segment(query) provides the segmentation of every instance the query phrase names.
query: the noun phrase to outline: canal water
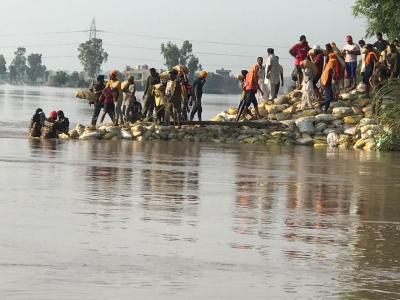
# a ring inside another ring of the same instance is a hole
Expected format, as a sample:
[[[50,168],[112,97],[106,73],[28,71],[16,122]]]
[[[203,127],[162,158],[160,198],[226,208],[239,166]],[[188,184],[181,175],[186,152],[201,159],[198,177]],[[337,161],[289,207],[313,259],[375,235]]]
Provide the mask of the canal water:
[[[2,85],[0,89],[0,268],[0,299],[66,299],[333,299],[400,299],[400,154],[290,146],[234,145],[182,142],[149,141],[145,142],[121,141],[30,140],[25,137],[28,121],[38,106],[47,112],[62,109],[73,124],[90,122],[91,109],[85,101],[74,98],[74,90],[45,87],[25,87]],[[237,104],[237,96],[204,95],[205,119]]]

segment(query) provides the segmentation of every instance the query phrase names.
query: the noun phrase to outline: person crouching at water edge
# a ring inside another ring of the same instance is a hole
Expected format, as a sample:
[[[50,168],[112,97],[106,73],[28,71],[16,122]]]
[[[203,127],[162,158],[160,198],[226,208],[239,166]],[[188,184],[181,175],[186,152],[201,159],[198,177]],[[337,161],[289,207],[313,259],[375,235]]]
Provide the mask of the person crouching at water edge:
[[[202,101],[203,87],[206,82],[206,77],[207,79],[208,73],[205,71],[201,71],[198,76],[194,80],[192,86],[193,93],[192,97],[194,97],[195,103],[193,107],[192,111],[190,115],[190,122],[192,122],[197,112],[198,118],[198,119],[201,123],[202,119]]]
[[[38,108],[35,113],[32,117],[30,123],[28,135],[30,137],[40,137],[41,133],[42,126],[44,125],[44,121],[45,117],[43,110],[40,108]]]
[[[60,111],[57,111],[57,115],[58,119],[56,125],[56,130],[69,136],[69,119],[66,117],[65,116],[63,111],[62,110],[58,110]]]
[[[56,134],[57,126],[56,128],[57,112],[55,111],[51,111],[48,118],[45,119],[44,124],[41,130],[41,133],[40,137],[44,139],[49,139],[56,138]]]
[[[259,65],[255,64],[246,76],[245,80],[246,90],[246,99],[242,115],[246,116],[248,109],[252,103],[254,107],[258,118],[258,119],[262,119],[261,118],[258,108],[258,103],[256,97],[257,89],[263,95],[265,94],[264,93],[261,89],[258,82],[259,78],[258,77]]]
[[[335,71],[335,67],[338,62],[334,53],[330,53],[328,57],[329,57],[329,61],[326,65],[321,78],[321,83],[323,86],[325,93],[325,101],[319,104],[319,108],[323,108],[322,113],[326,114],[329,108],[331,101],[333,101],[333,97],[332,82],[336,80],[338,76]]]
[[[123,123],[122,106],[123,96],[122,92],[121,83],[117,78],[118,74],[117,71],[113,70],[110,73],[110,78],[108,82],[107,83],[106,88],[111,88],[111,89],[115,95],[115,101],[114,106],[115,104],[115,110],[114,125],[118,127],[118,121],[120,120],[122,125]]]
[[[177,120],[179,130],[181,127],[181,100],[182,102],[181,93],[181,88],[180,81],[177,79],[178,71],[172,69],[169,73],[169,79],[167,83],[166,92],[166,97],[165,120],[165,124],[169,127],[170,118],[170,114],[172,110],[173,112],[174,126]]]

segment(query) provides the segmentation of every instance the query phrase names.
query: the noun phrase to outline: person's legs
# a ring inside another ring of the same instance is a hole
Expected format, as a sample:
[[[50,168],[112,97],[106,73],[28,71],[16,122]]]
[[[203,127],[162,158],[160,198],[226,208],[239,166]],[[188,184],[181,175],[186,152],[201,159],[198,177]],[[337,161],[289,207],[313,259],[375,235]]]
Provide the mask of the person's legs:
[[[323,112],[326,113],[329,108],[330,104],[333,99],[333,94],[332,87],[330,86],[325,85],[324,88],[326,100],[320,104],[319,103],[319,107],[324,107]]]
[[[201,123],[202,119],[202,104],[200,99],[197,111],[198,115],[198,118]]]
[[[270,83],[270,89],[269,100],[274,100],[276,91],[276,86],[278,85]]]
[[[301,65],[296,65],[297,72],[297,76],[298,80],[297,81],[300,85],[298,88],[301,88],[301,83],[303,82],[303,75],[302,70],[300,66]]]
[[[118,122],[120,118],[122,121],[122,113],[121,109],[122,105],[122,101],[117,101],[114,103],[115,107],[115,115],[114,119],[115,125],[118,125]],[[123,123],[123,122],[124,121],[120,122]]]
[[[97,121],[100,113],[101,111],[101,106],[99,105],[94,105],[94,109],[91,123],[93,126],[96,126]]]
[[[155,100],[154,96],[152,96],[149,98],[148,109],[148,119],[151,123],[153,121],[153,117],[155,106]]]
[[[188,100],[186,99],[182,99],[182,119],[183,121],[187,121],[188,119]]]
[[[276,86],[275,93],[274,97],[275,96],[276,99],[278,97],[278,93],[279,93],[281,83],[279,82]]]

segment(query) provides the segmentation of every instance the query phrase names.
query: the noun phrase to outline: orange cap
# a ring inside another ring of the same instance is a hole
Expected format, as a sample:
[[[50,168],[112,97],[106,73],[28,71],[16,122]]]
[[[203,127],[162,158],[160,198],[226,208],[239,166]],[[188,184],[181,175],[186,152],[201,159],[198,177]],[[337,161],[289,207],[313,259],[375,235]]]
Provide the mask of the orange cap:
[[[118,72],[116,70],[112,70],[110,73],[110,75],[113,75],[117,77],[118,76]]]
[[[208,73],[205,71],[201,71],[199,74],[200,77],[204,79],[205,78],[207,77]]]

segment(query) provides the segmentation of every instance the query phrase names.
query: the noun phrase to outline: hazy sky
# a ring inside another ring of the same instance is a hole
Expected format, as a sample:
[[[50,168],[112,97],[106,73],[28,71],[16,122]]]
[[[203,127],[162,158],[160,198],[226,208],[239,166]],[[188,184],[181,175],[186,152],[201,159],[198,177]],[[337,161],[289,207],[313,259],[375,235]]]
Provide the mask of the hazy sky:
[[[83,70],[76,55],[78,45],[88,39],[90,32],[81,32],[39,35],[34,33],[43,33],[90,30],[92,17],[96,18],[97,29],[114,33],[99,32],[96,36],[103,39],[104,47],[109,55],[109,60],[101,69],[106,70],[114,69],[121,70],[127,65],[133,66],[147,64],[152,67],[159,68],[163,67],[163,59],[159,49],[161,44],[171,41],[180,45],[184,39],[192,40],[194,52],[199,58],[205,70],[210,71],[223,67],[237,73],[242,69],[249,69],[259,56],[266,57],[266,47],[275,48],[275,52],[289,77],[294,62],[287,50],[298,41],[300,35],[305,34],[311,46],[315,44],[323,45],[334,40],[341,49],[345,44],[345,36],[351,34],[356,42],[363,37],[365,32],[365,20],[352,18],[351,12],[352,0],[249,0],[245,1],[237,0],[163,0],[121,0],[117,1],[101,0],[94,1],[82,0],[15,0],[13,1],[1,1],[0,22],[0,35],[2,39],[0,46],[0,52],[10,64],[17,46],[27,47],[27,53],[43,53],[43,63],[50,69]],[[231,45],[222,43],[243,44]]]

